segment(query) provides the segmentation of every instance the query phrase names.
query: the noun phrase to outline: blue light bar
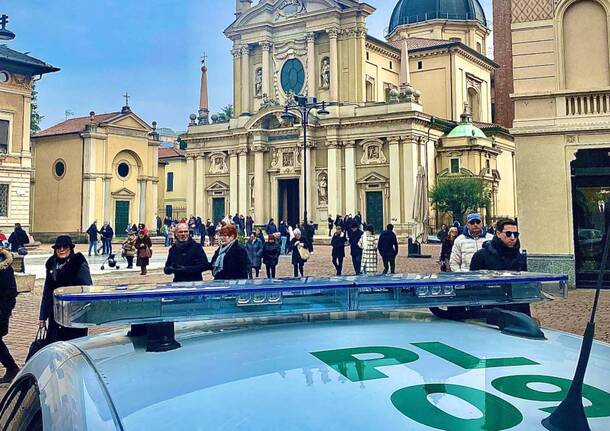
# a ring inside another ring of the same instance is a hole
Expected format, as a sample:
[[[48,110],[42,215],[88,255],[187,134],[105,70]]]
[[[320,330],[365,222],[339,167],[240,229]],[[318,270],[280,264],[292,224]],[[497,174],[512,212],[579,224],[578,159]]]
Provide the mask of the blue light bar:
[[[248,317],[270,317],[280,315],[355,311],[404,309],[425,307],[503,305],[514,303],[529,303],[544,299],[543,291],[562,296],[566,295],[567,276],[549,274],[481,271],[465,273],[413,274],[347,276],[212,281],[125,286],[86,286],[57,289],[54,293],[56,321],[64,326],[77,327],[243,318]]]

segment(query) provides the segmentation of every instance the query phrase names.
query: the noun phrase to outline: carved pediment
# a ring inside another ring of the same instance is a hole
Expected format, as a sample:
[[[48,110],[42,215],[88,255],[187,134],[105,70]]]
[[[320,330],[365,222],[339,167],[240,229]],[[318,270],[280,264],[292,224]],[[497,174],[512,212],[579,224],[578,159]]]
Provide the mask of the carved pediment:
[[[135,198],[136,194],[136,193],[124,187],[116,191],[110,193],[116,199],[130,199]]]
[[[128,114],[116,117],[108,121],[107,125],[120,128],[122,127],[132,129],[148,132],[152,130],[152,129],[147,123],[132,112]]]
[[[384,184],[389,182],[389,179],[386,177],[377,173],[370,173],[356,182],[359,184]]]
[[[219,191],[229,191],[229,186],[225,183],[221,181],[216,181],[206,188],[206,191],[210,192]]]

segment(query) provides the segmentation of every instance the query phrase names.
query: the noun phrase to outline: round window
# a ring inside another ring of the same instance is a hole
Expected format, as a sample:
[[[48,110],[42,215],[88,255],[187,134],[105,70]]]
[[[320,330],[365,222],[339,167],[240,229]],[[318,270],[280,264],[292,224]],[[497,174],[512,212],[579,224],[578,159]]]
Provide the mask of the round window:
[[[65,162],[62,160],[58,160],[54,163],[53,168],[53,172],[56,178],[60,179],[64,176],[65,172]]]
[[[126,162],[123,162],[119,163],[117,171],[118,171],[118,175],[123,178],[127,177],[128,176],[130,171],[130,167],[128,163]]]
[[[300,94],[303,88],[305,76],[305,73],[303,65],[298,59],[290,59],[284,63],[281,73],[281,82],[282,88],[285,93],[293,92],[295,94]]]
[[[10,77],[9,73],[5,71],[0,71],[0,82],[5,83],[9,81]]]

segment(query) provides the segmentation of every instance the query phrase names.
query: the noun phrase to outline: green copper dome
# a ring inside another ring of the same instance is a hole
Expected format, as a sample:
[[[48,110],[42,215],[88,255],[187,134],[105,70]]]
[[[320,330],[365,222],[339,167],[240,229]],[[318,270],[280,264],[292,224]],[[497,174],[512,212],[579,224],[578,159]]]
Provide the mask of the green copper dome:
[[[478,0],[399,0],[395,7],[390,20],[389,29],[390,35],[399,25],[410,24],[436,19],[463,20],[478,20],[482,25],[487,26],[486,18],[482,7]]]

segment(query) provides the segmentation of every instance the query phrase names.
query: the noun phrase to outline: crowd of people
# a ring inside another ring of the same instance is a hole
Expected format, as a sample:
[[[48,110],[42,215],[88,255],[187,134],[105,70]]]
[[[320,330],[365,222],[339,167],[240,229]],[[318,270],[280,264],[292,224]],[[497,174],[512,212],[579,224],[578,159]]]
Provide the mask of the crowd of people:
[[[294,277],[304,277],[306,264],[313,252],[313,235],[316,227],[310,223],[291,226],[281,220],[278,227],[271,218],[263,229],[255,229],[252,217],[227,217],[214,226],[208,220],[203,224],[194,217],[187,220],[162,222],[157,230],[160,235],[164,227],[171,228],[172,236],[163,272],[173,276],[173,282],[203,281],[203,273],[209,271],[214,279],[221,280],[254,278],[261,276],[261,267],[265,265],[266,277],[274,279],[280,256],[290,253]],[[444,226],[438,234],[441,245],[439,260],[441,271],[500,270],[527,271],[526,256],[521,253],[517,223],[510,218],[497,221],[493,234],[484,227],[479,213],[468,214],[466,226]],[[328,224],[331,237],[331,256],[336,275],[342,275],[346,248],[350,253],[354,274],[369,274],[377,272],[378,255],[383,260],[383,273],[394,273],[399,247],[393,224],[388,224],[383,232],[376,236],[373,226],[364,224],[358,213],[355,217],[329,217]],[[59,235],[52,247],[53,253],[45,263],[46,273],[39,313],[39,327],[47,329],[48,342],[70,339],[86,335],[87,329],[65,328],[54,320],[53,291],[61,287],[91,285],[92,280],[87,259],[82,253],[76,251],[71,236]],[[15,277],[12,266],[13,256],[30,240],[21,227],[17,224],[9,239],[0,235],[0,361],[7,371],[0,383],[10,382],[19,369],[1,337],[8,335],[8,324],[17,296]],[[152,252],[152,242],[145,224],[128,227],[128,237],[122,243],[122,251],[131,269],[135,257],[142,275],[146,275]],[[89,254],[112,254],[113,229],[107,222],[98,230],[95,220],[87,231],[89,239]],[[509,308],[530,315],[529,304],[520,304]],[[218,245],[210,260],[202,245]],[[97,249],[98,234],[102,239],[102,247]],[[247,239],[240,241],[242,235],[247,235]]]

